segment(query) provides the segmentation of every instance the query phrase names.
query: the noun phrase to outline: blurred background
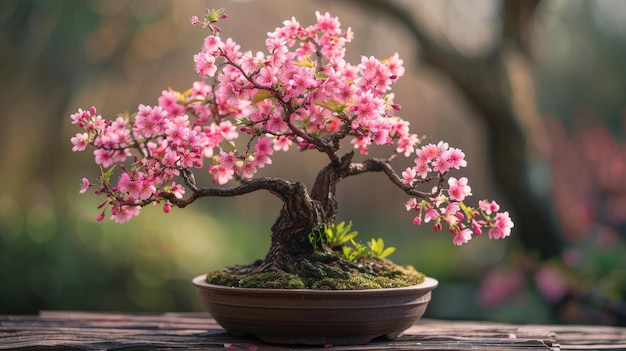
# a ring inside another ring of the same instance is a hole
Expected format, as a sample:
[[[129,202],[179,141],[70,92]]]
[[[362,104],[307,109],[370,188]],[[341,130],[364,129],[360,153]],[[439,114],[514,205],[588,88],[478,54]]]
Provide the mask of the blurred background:
[[[412,129],[434,143],[442,139],[465,151],[474,199],[493,198],[509,210],[516,225],[510,240],[494,242],[480,236],[464,247],[453,247],[450,236],[412,225],[412,215],[404,211],[405,196],[377,173],[348,179],[339,187],[340,220],[351,220],[364,238],[384,236],[386,244],[398,248],[391,258],[397,263],[410,264],[441,281],[427,312],[427,317],[533,323],[582,323],[626,325],[626,69],[626,2],[619,0],[510,0],[382,1],[176,0],[93,1],[73,0],[3,0],[0,7],[0,185],[0,314],[23,314],[54,309],[112,311],[202,311],[191,278],[226,265],[249,263],[263,257],[269,245],[269,229],[281,206],[269,193],[256,193],[233,199],[206,198],[189,208],[163,215],[160,208],[148,208],[128,224],[96,223],[98,197],[78,194],[81,177],[95,178],[99,172],[89,153],[72,153],[69,140],[77,131],[70,123],[69,114],[94,105],[105,118],[136,109],[139,103],[154,104],[163,89],[186,90],[196,78],[192,59],[207,32],[188,23],[190,15],[202,15],[207,7],[225,7],[230,17],[220,25],[224,36],[234,38],[245,50],[262,51],[265,34],[293,15],[305,26],[315,21],[315,11],[329,12],[356,33],[348,48],[348,61],[357,63],[362,55],[384,58],[397,51],[404,60],[407,74],[393,87],[404,118],[411,122]],[[278,155],[262,175],[278,175],[310,184],[325,160],[315,155],[294,154]]]

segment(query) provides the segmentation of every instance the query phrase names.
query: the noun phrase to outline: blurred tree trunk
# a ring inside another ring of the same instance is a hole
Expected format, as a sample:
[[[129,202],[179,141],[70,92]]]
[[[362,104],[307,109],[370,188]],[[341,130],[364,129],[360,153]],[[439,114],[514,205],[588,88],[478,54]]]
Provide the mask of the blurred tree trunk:
[[[430,36],[417,17],[412,16],[410,9],[392,1],[380,0],[352,0],[353,3],[379,16],[389,16],[393,22],[402,26],[412,35],[419,50],[421,61],[437,69],[442,76],[450,80],[482,120],[487,129],[487,147],[497,189],[503,193],[512,207],[515,224],[515,233],[527,251],[536,253],[541,260],[560,256],[564,246],[560,229],[554,215],[548,187],[543,183],[539,188],[532,183],[531,173],[548,166],[545,158],[550,146],[541,118],[537,112],[530,61],[530,21],[541,0],[504,0],[501,5],[502,28],[500,41],[481,56],[469,58],[461,54],[445,43],[439,42]]]

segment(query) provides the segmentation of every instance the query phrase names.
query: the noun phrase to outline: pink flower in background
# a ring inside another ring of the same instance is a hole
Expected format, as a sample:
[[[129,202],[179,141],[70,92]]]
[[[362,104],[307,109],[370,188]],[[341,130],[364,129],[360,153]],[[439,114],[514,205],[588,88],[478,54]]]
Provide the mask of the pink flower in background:
[[[569,289],[567,279],[562,275],[564,274],[550,267],[543,266],[536,271],[534,278],[537,288],[542,295],[550,302],[558,302],[563,298]]]
[[[485,274],[477,295],[478,301],[482,304],[488,307],[494,307],[503,303],[508,299],[515,297],[519,298],[526,283],[523,273],[522,271],[516,268],[501,268],[490,271]]]

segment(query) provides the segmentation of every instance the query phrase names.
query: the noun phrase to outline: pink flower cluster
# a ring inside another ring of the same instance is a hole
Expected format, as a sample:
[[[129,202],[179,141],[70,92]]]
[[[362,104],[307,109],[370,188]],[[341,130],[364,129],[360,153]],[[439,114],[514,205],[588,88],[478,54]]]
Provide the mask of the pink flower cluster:
[[[464,153],[444,142],[417,147],[421,139],[410,131],[408,122],[395,115],[401,106],[395,104],[391,87],[404,72],[403,62],[396,53],[383,60],[364,56],[356,66],[345,61],[345,46],[354,36],[350,29],[342,30],[338,18],[317,12],[314,25],[303,26],[293,17],[267,35],[265,52],[242,51],[240,45],[230,38],[223,41],[215,22],[226,17],[222,10],[208,10],[203,20],[192,16],[191,23],[211,28],[211,34],[204,39],[201,50],[193,58],[196,72],[203,79],[211,78],[211,85],[198,80],[185,92],[164,89],[155,106],[140,104],[133,115],[106,120],[93,107],[88,111],[79,110],[71,116],[72,122],[84,130],[71,139],[74,151],[83,151],[89,146],[94,148],[95,162],[104,169],[97,192],[108,197],[100,206],[105,209],[110,206],[113,221],[124,222],[138,214],[141,207],[154,202],[163,202],[164,212],[169,212],[171,194],[181,199],[188,189],[194,190],[193,171],[205,167],[216,184],[223,185],[233,180],[241,181],[254,177],[258,170],[271,163],[274,152],[287,151],[295,145],[302,150],[318,150],[334,156],[339,140],[346,138],[365,156],[372,145],[390,146],[395,153],[407,157],[415,156],[414,165],[402,172],[401,183],[409,192],[418,185],[436,179],[441,180],[430,197],[426,196],[422,201],[411,200],[406,208],[419,211],[415,223],[434,221],[436,230],[445,222],[455,235],[454,243],[459,245],[468,241],[473,233],[480,234],[480,228],[487,226],[491,238],[502,238],[509,235],[512,224],[507,214],[480,207],[480,211],[466,207],[462,201],[472,193],[467,178],[447,177],[447,172],[467,166]],[[118,164],[121,175],[113,180],[113,167]],[[92,185],[84,179],[80,192],[84,192]],[[445,179],[449,188],[443,189]]]
[[[502,239],[509,236],[514,225],[507,212],[497,212],[500,206],[494,201],[481,200],[477,209],[466,206],[462,200],[455,200],[452,195],[448,196],[440,194],[429,199],[424,199],[420,201],[416,198],[411,198],[405,205],[407,211],[414,211],[418,212],[413,221],[416,225],[433,221],[433,231],[440,231],[445,223],[453,236],[453,244],[460,246],[470,241],[473,235],[481,235],[483,228],[487,228],[489,239]],[[450,178],[450,183],[456,183],[467,178],[458,179]],[[451,185],[447,192],[456,192],[455,187]],[[460,186],[469,188],[466,184]]]

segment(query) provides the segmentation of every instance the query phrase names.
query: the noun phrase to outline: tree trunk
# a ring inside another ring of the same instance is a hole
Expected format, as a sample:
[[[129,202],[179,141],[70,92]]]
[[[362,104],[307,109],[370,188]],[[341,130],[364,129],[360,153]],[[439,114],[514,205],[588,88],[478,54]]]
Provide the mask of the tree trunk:
[[[280,268],[294,259],[309,257],[315,253],[315,249],[314,245],[309,238],[309,234],[323,227],[324,223],[324,212],[319,201],[311,199],[304,184],[300,182],[296,182],[288,189],[288,193],[280,195],[283,202],[283,206],[277,219],[272,228],[271,245],[265,259],[265,266],[270,265]]]
[[[305,185],[299,182],[294,183],[289,189],[290,194],[280,194],[284,204],[278,217],[272,228],[271,246],[265,259],[265,264],[280,267],[295,260],[313,256],[316,251],[316,244],[311,242],[310,235],[316,231],[322,229],[324,225],[329,225],[333,223],[337,212],[336,185],[342,178],[341,173],[343,169],[348,167],[352,156],[352,152],[343,157],[340,164],[331,163],[322,169],[317,176],[310,197]]]

